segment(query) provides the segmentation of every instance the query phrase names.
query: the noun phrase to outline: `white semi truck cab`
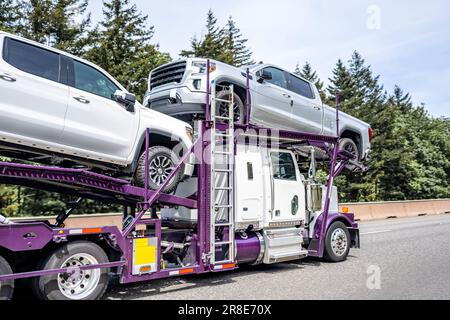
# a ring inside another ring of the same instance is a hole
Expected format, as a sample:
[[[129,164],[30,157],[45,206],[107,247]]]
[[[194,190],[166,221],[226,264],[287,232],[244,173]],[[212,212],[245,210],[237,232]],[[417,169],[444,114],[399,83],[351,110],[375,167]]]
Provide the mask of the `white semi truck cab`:
[[[327,187],[317,182],[315,175],[315,157],[311,156],[309,170],[301,171],[295,153],[287,149],[274,148],[243,143],[238,143],[236,147],[233,196],[234,200],[234,228],[236,232],[236,254],[239,262],[239,244],[253,240],[257,249],[253,255],[241,255],[245,263],[270,264],[300,259],[308,256],[308,248],[317,236],[316,222],[320,221],[324,208]],[[328,258],[334,261],[343,261],[347,256],[351,247],[359,248],[359,236],[353,215],[347,215],[339,212],[337,188],[333,186],[328,217],[330,227],[332,223],[340,223],[334,238],[330,237]],[[197,225],[198,211],[179,207],[177,208],[166,208],[161,211],[162,220],[169,226],[183,228]],[[222,186],[223,190],[216,191],[216,200],[219,205],[227,205],[229,196],[226,187],[227,183],[224,175],[216,177],[216,185]],[[176,196],[189,196],[189,190],[193,190],[197,182],[195,178],[183,183]],[[227,211],[218,214],[217,222],[228,220]]]

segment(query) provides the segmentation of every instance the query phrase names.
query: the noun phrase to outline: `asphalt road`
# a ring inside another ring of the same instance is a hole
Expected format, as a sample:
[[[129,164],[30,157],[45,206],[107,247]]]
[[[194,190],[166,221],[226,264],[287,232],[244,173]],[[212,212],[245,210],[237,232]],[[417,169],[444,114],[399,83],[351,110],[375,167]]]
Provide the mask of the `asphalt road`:
[[[203,299],[236,300],[252,300],[311,299],[315,300],[328,299],[450,299],[450,215],[433,216],[361,223],[362,250],[352,250],[349,259],[345,262],[336,264],[326,263],[311,259],[281,264],[242,268],[236,271],[214,274],[198,275],[154,281],[149,283],[130,285],[119,285],[111,287],[104,299],[117,300],[136,299],[143,300],[160,299],[189,300]]]

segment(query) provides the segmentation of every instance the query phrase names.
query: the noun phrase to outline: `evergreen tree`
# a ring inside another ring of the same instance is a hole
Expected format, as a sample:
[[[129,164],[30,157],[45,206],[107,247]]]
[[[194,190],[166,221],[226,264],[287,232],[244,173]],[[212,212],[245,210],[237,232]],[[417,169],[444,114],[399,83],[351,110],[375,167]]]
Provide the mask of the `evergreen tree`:
[[[19,5],[12,0],[0,0],[0,30],[11,32],[16,32],[19,27],[20,20],[19,11]]]
[[[223,49],[222,54],[219,59],[221,61],[237,67],[253,64],[252,55],[251,51],[245,46],[248,40],[243,38],[239,28],[237,28],[236,24],[230,15],[228,22],[223,30]]]
[[[148,16],[142,15],[134,4],[130,6],[130,0],[112,0],[104,2],[103,14],[104,16],[103,20],[91,35],[95,44],[85,56],[87,59],[92,61],[106,70],[121,83],[135,93],[140,100],[145,93],[147,78],[150,71],[160,65],[170,61],[169,55],[160,52],[158,46],[150,44],[150,41],[154,33],[154,26],[148,26]]]
[[[330,84],[327,88],[327,92],[329,97],[328,102],[330,105],[334,105],[334,101],[337,90],[340,92],[341,104],[341,110],[345,112],[349,112],[351,108],[350,106],[352,97],[354,97],[356,89],[356,85],[354,80],[349,71],[341,59],[339,59],[334,70],[332,71],[333,77],[329,78]]]
[[[190,57],[209,58],[219,60],[223,58],[223,31],[217,25],[217,19],[214,14],[210,8],[207,15],[206,29],[206,33],[203,40],[198,40],[196,36],[191,40],[191,49],[181,51],[180,55],[184,57]]]
[[[87,30],[90,24],[90,14],[86,14],[88,4],[88,0],[31,0],[22,2],[25,14],[23,26],[20,32],[23,36],[36,41],[50,45],[62,50],[78,55],[82,54],[84,49],[88,42],[87,35]]]
[[[49,43],[50,32],[51,27],[50,25],[52,6],[52,0],[30,0],[28,1],[21,1],[21,4],[24,11],[24,25],[21,31],[21,35],[38,42],[45,43]]]
[[[315,84],[315,85],[319,91],[322,101],[326,101],[326,94],[323,88],[324,84],[319,77],[317,73],[312,67],[309,62],[306,62],[301,69],[299,64],[297,64],[294,73],[307,80]]]

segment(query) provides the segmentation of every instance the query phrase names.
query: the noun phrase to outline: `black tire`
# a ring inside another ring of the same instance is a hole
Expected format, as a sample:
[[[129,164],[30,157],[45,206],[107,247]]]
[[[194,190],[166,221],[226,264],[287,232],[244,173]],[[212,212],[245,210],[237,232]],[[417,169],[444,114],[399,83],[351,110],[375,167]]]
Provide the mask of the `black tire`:
[[[348,256],[350,251],[351,243],[350,233],[347,227],[344,223],[337,221],[332,224],[328,229],[325,241],[324,260],[331,262],[341,262],[346,260]],[[334,240],[333,238],[345,237],[345,239],[340,240]],[[345,241],[345,251],[344,249],[344,245],[342,241]],[[338,241],[339,244],[335,243]]]
[[[162,146],[156,146],[149,149],[149,188],[152,190],[158,190],[161,185],[165,181],[164,177],[168,178],[168,177],[181,159],[170,149]],[[136,184],[141,187],[145,187],[145,168],[146,154],[144,150],[139,160],[135,175]],[[180,168],[174,178],[169,183],[163,193],[170,193],[174,191],[181,179],[183,168]],[[166,168],[163,168],[163,164],[167,164]],[[162,165],[158,169],[158,164]],[[164,170],[162,172],[157,170]],[[167,168],[173,168],[170,170]]]
[[[7,300],[11,300],[13,296],[14,290],[14,280],[7,280],[9,281],[4,281],[0,282],[0,301]],[[0,256],[0,275],[13,274],[12,270],[10,266],[6,260]]]
[[[359,161],[361,157],[360,154],[357,144],[351,139],[349,138],[344,138],[339,141],[340,146],[340,150],[344,150],[349,152],[354,155],[356,156],[355,160]]]
[[[234,123],[239,124],[245,124],[245,107],[244,103],[240,97],[234,92],[233,94],[234,98]],[[228,117],[229,113],[229,107],[227,103],[222,102],[218,102],[217,105],[216,115]],[[221,91],[217,93],[217,99],[230,100],[230,91],[226,90]]]
[[[81,271],[79,277],[83,279],[78,287],[84,289],[83,285],[84,281],[90,281],[93,283],[86,288],[85,297],[81,294],[74,296],[75,292],[69,292],[70,289],[61,289],[58,280],[65,283],[69,283],[67,274],[52,275],[33,278],[31,282],[32,291],[38,299],[45,300],[98,300],[103,296],[108,287],[109,281],[109,276],[110,268],[106,269],[99,269],[83,272]],[[87,241],[76,241],[65,245],[57,249],[45,259],[42,262],[41,269],[45,270],[52,269],[58,269],[66,266],[66,262],[70,259],[78,256],[77,260],[83,257],[86,264],[101,264],[108,263],[109,259],[103,249],[94,243]],[[71,293],[72,297],[66,295]],[[66,296],[63,292],[65,290]]]

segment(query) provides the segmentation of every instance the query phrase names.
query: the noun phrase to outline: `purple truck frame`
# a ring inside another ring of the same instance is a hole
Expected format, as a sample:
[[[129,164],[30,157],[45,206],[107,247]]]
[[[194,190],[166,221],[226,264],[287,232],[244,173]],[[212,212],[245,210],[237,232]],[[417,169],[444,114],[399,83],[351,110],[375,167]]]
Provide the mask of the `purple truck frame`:
[[[0,226],[0,247],[12,253],[22,253],[39,252],[50,245],[61,245],[83,236],[88,239],[101,237],[110,247],[118,253],[119,258],[107,263],[80,267],[76,270],[108,269],[115,268],[122,284],[145,281],[189,274],[229,271],[238,268],[239,261],[245,261],[245,257],[234,263],[223,265],[218,268],[204,259],[210,250],[210,237],[211,209],[209,204],[211,187],[210,166],[212,162],[205,150],[211,142],[211,129],[212,125],[209,104],[210,99],[208,95],[206,121],[199,121],[199,138],[183,156],[172,173],[158,190],[154,191],[148,189],[148,167],[143,188],[133,186],[129,181],[116,178],[82,169],[73,169],[0,162],[0,183],[23,186],[121,205],[126,209],[133,208],[137,213],[125,222],[122,230],[115,226],[107,226],[72,229],[64,228],[63,224],[57,227],[47,222],[29,221]],[[330,163],[324,212],[317,221],[314,232],[314,237],[308,247],[309,256],[321,258],[324,256],[324,240],[329,226],[336,221],[344,221],[352,235],[352,246],[359,248],[359,230],[353,214],[343,214],[330,211],[330,201],[334,179],[351,163],[355,165],[354,156],[347,152],[339,150],[339,137],[287,131],[257,127],[247,123],[243,125],[235,125],[236,138],[249,130],[269,136],[269,140],[273,133],[284,147],[297,143],[321,148],[329,154]],[[160,264],[161,258],[162,222],[151,209],[160,205],[169,206],[180,206],[192,209],[198,209],[198,219],[196,234],[192,237],[191,246],[195,247],[195,265],[184,268],[166,269]],[[154,230],[154,237],[158,239],[156,256],[157,270],[151,274],[139,275],[132,275],[132,259],[133,249],[132,240],[137,236],[132,234],[137,225],[153,226]],[[199,162],[197,166],[198,182],[196,198],[182,198],[162,193],[168,183],[176,174],[193,153]],[[25,272],[0,275],[0,282],[5,281],[76,272],[70,268],[48,270],[32,270]],[[250,242],[240,249],[238,256],[255,250]],[[336,110],[337,132],[339,132],[339,94],[336,96]],[[146,140],[146,156],[149,160],[150,129],[148,129]],[[246,113],[248,120],[251,106],[247,99]],[[228,124],[216,124],[226,130]],[[210,92],[210,82],[208,78],[208,94]],[[365,170],[364,166],[359,164],[359,169]]]

